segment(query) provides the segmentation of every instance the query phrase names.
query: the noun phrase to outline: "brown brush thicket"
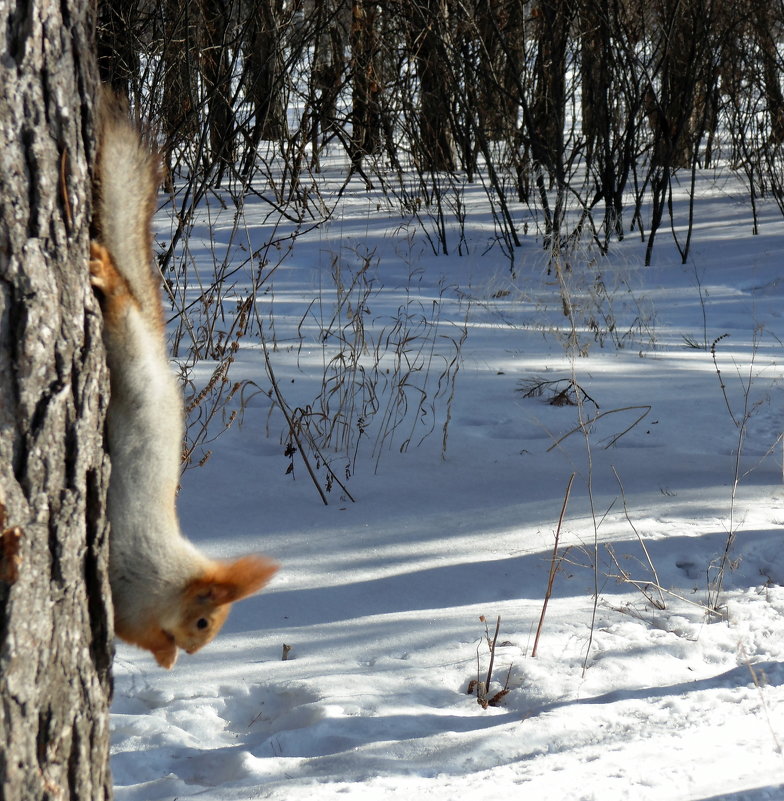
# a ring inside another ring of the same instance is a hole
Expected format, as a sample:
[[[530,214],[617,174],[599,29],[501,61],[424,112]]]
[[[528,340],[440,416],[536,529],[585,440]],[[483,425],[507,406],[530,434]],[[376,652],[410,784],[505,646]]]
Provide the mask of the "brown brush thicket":
[[[480,181],[490,196],[499,238],[512,263],[523,232],[521,220],[534,218],[546,247],[560,247],[586,235],[603,248],[632,231],[646,241],[649,260],[658,230],[670,222],[673,182],[694,192],[695,174],[702,168],[725,169],[741,176],[747,188],[755,226],[759,197],[772,197],[784,211],[784,93],[782,89],[784,4],[753,0],[406,0],[375,3],[363,0],[161,0],[100,0],[98,36],[102,77],[129,94],[142,115],[158,121],[171,187],[179,177],[189,179],[178,206],[182,221],[207,190],[220,185],[260,192],[271,205],[296,220],[318,217],[311,190],[327,154],[350,176],[383,190],[389,199],[429,223],[434,250],[448,252],[450,224],[465,213],[459,198],[467,183]],[[683,221],[687,232],[677,243],[685,261],[696,210],[692,207]]]

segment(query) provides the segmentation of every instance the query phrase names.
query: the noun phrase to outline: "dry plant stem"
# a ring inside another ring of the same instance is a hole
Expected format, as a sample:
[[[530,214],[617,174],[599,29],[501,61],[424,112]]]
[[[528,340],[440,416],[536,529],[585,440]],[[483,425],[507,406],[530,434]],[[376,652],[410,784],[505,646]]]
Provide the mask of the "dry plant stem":
[[[659,592],[667,595],[699,609],[705,613],[713,616],[718,619],[722,619],[725,616],[720,612],[702,603],[693,600],[683,595],[649,581],[633,579],[619,568],[617,560],[611,552],[613,560],[619,569],[620,575],[612,578],[617,578],[635,587],[642,593],[645,587],[652,587]]]
[[[485,623],[485,638],[490,654],[489,666],[484,682],[480,680],[480,667],[479,644],[477,648],[477,678],[470,681],[467,690],[467,694],[476,694],[477,702],[484,710],[489,706],[498,706],[502,698],[508,694],[512,665],[508,668],[506,679],[502,690],[490,697],[488,696],[494,665],[495,651],[500,630],[501,617],[497,617],[494,635],[491,641],[486,619],[483,614],[479,619]]]
[[[769,708],[763,691],[765,684],[765,678],[764,673],[761,677],[754,668],[750,661],[746,658],[746,663],[752,677],[753,682],[759,693],[760,701],[774,744],[775,750],[780,756],[784,755],[781,744],[779,740],[772,722]]]
[[[582,674],[584,678],[587,669],[588,660],[592,646],[599,600],[599,552],[598,527],[593,496],[593,469],[591,445],[587,430],[584,428],[584,435],[587,455],[588,469],[587,488],[594,534],[593,561],[593,571],[594,585],[593,602],[589,637],[584,660]]]
[[[328,505],[328,500],[316,477],[305,452],[299,439],[297,428],[293,423],[288,411],[287,405],[280,392],[269,357],[266,342],[262,339],[262,347],[264,355],[266,368],[279,406],[285,418],[291,434],[297,444],[301,458],[302,458],[310,477],[322,500],[324,505]]]
[[[548,582],[533,647],[531,654],[532,658],[536,657],[540,635],[542,630],[546,611],[552,592],[555,577],[560,561],[557,556],[560,534],[573,482],[576,474],[572,473],[569,478],[555,534],[555,538],[551,560]]]
[[[618,574],[614,576],[607,576],[614,578],[619,581],[630,584],[634,587],[644,596],[648,603],[657,609],[662,610],[666,608],[664,601],[653,598],[650,592],[651,588],[659,590],[658,591],[661,598],[662,592],[655,583],[649,580],[641,580],[633,579],[629,573],[622,566],[614,550],[611,545],[607,545],[606,549],[616,567]]]
[[[577,405],[577,397],[581,396],[583,401],[587,400],[593,404],[598,411],[600,405],[586,392],[584,388],[576,383],[573,378],[564,378],[551,380],[539,379],[535,378],[522,384],[521,388],[522,396],[526,398],[533,397],[538,397],[544,394],[545,387],[555,394],[547,402],[553,405]],[[571,400],[568,396],[570,390],[574,392],[575,400]],[[561,383],[567,385],[562,389],[556,389]]]
[[[495,632],[493,638],[492,643],[489,643],[490,651],[490,659],[485,685],[486,690],[489,690],[490,682],[491,682],[495,655],[495,649],[500,629],[500,625],[501,619],[499,614],[496,623]]]
[[[642,549],[650,569],[655,581],[651,586],[657,588],[660,597],[661,609],[665,608],[664,598],[660,588],[661,584],[655,567],[650,556],[646,546],[641,536],[634,525],[630,517],[626,500],[624,488],[615,466],[612,466],[612,470],[615,476],[619,486],[625,515],[627,521],[635,534]]]
[[[282,395],[271,364],[265,339],[261,337],[261,342],[264,355],[266,368],[272,385],[276,400],[284,416],[291,435],[295,442],[310,477],[324,504],[328,505],[327,497],[319,483],[316,475],[304,450],[302,441],[299,435],[301,429],[299,424],[294,421],[285,400]],[[355,500],[344,484],[337,476],[323,457],[313,440],[309,435],[309,444],[331,478],[341,489],[347,498],[353,503]]]
[[[591,422],[585,419],[584,397],[576,395],[578,419],[578,426],[566,436],[578,430],[582,433],[585,445],[587,468],[587,492],[594,535],[593,554],[593,574],[594,588],[590,630],[582,672],[584,677],[587,668],[588,660],[592,646],[599,601],[599,556],[598,525],[593,494],[593,471],[592,448],[590,437],[590,423],[616,410],[595,415]],[[570,327],[567,350],[571,365],[571,379],[577,386],[575,356],[579,352],[578,329],[573,306],[561,262],[562,254],[556,239],[552,254],[552,261],[560,290],[564,314],[568,318]],[[625,433],[646,415],[642,416],[622,433]],[[549,450],[558,445],[565,437],[561,437]],[[621,434],[610,443],[615,442]]]
[[[740,382],[743,389],[743,414],[738,420],[733,413],[717,361],[716,344],[727,335],[718,338],[711,344],[711,352],[724,399],[730,416],[738,431],[734,463],[734,471],[730,501],[729,524],[727,536],[712,589],[708,594],[708,606],[716,612],[719,608],[724,579],[727,568],[730,564],[730,555],[737,534],[735,516],[737,493],[741,478],[741,459],[747,426],[752,413],[750,406],[750,395],[758,340],[755,331],[754,344],[748,374],[745,382],[738,369]]]
[[[717,359],[716,348],[717,344],[722,340],[730,336],[726,332],[714,340],[711,344],[710,350],[724,400],[729,414],[736,427],[740,426],[733,413],[732,408],[727,395],[727,389],[722,377],[721,371],[718,365]]]
[[[318,328],[322,354],[322,378],[320,392],[306,410],[308,441],[319,447],[345,454],[350,471],[354,473],[361,438],[368,437],[370,456],[377,470],[382,453],[398,438],[401,452],[413,443],[420,444],[434,430],[438,419],[436,404],[445,404],[446,412],[442,430],[442,454],[446,445],[456,378],[460,364],[460,349],[467,335],[467,325],[463,324],[460,337],[442,334],[441,310],[445,287],[441,286],[439,295],[428,304],[414,297],[416,269],[410,268],[403,298],[397,310],[389,319],[371,315],[372,300],[380,290],[374,268],[378,261],[373,251],[357,247],[350,250],[351,259],[345,260],[340,252],[332,255],[330,274],[335,297],[327,313],[325,306],[327,286],[309,305],[298,326],[299,350],[304,346],[306,323],[312,320]],[[454,353],[441,353],[440,344],[451,341]],[[435,377],[435,367],[440,364],[444,366]]]
[[[557,447],[565,440],[573,434],[580,431],[587,435],[587,427],[602,418],[608,415],[626,411],[640,410],[644,410],[642,414],[630,425],[620,433],[612,437],[604,449],[608,449],[646,417],[652,407],[649,405],[633,405],[605,411],[597,414],[591,418],[588,422],[581,420],[577,426],[562,436],[547,449],[548,453]],[[578,406],[581,406],[581,402],[578,402]]]

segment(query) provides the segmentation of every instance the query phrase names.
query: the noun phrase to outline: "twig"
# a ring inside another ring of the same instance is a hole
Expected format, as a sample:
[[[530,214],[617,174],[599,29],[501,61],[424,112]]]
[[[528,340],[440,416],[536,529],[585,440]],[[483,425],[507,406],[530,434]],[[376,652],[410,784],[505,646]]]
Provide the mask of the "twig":
[[[605,446],[605,450],[613,445],[623,436],[645,418],[652,408],[649,404],[622,407],[602,412],[591,418],[588,422],[582,421],[576,426],[553,443],[547,450],[548,453],[554,449],[570,436],[576,432],[581,431],[585,434],[587,433],[586,428],[605,416],[620,412],[645,409],[644,413],[637,418],[631,425],[615,436]]]
[[[275,377],[269,357],[266,342],[262,336],[261,342],[266,366],[275,396],[288,425],[291,434],[297,444],[299,452],[314,485],[319,493],[324,505],[328,505],[328,501],[326,496],[318,481],[300,441],[297,430],[288,412],[287,406],[280,392],[277,381]]]
[[[509,693],[509,682],[511,674],[512,666],[509,667],[503,688],[491,697],[487,697],[492,677],[497,640],[499,635],[501,618],[497,617],[494,635],[491,641],[486,619],[484,615],[479,618],[485,625],[485,637],[490,653],[489,667],[484,682],[479,679],[480,671],[480,661],[479,650],[481,643],[477,646],[477,678],[470,681],[465,694],[476,694],[477,703],[484,709],[490,706],[499,706],[501,699]]]
[[[495,654],[495,648],[499,633],[501,620],[500,615],[497,618],[494,636],[491,644],[488,637],[488,642],[490,649],[490,660],[485,685],[486,689],[489,689],[492,676]]]
[[[725,333],[715,339],[711,344],[710,350],[724,400],[729,414],[736,427],[739,427],[739,424],[733,413],[727,394],[727,388],[722,377],[721,371],[718,365],[717,358],[716,347],[719,342],[725,338],[729,337],[729,333]]]
[[[656,588],[656,584],[648,580],[638,580],[632,579],[629,573],[622,567],[614,549],[609,544],[605,547],[618,571],[618,576],[608,576],[616,579],[624,583],[632,584],[645,598],[651,605],[660,610],[666,609],[666,606],[663,600],[657,600],[652,597],[650,593],[650,588]],[[662,595],[661,590],[659,590],[660,597]]]
[[[298,430],[304,432],[308,440],[308,443],[315,454],[319,464],[323,466],[329,477],[328,491],[331,487],[332,482],[336,483],[351,502],[355,502],[355,500],[345,485],[330,466],[329,461],[325,459],[308,426],[308,420],[311,410],[298,407],[294,411],[293,422],[296,420],[295,424]]]
[[[658,588],[660,584],[659,578],[655,567],[650,556],[646,546],[641,536],[634,525],[630,517],[626,501],[624,488],[619,475],[613,464],[612,470],[619,485],[625,516],[627,521],[635,534],[642,549],[656,584],[650,585]],[[660,609],[665,609],[665,604],[663,594],[659,588],[660,602],[661,604]]]
[[[593,493],[593,462],[591,441],[582,419],[582,405],[578,410],[580,414],[586,452],[587,466],[587,491],[591,517],[593,525],[593,581],[594,585],[593,600],[589,635],[582,668],[582,675],[584,679],[587,670],[589,658],[593,642],[599,601],[599,557],[598,530],[601,523],[597,523],[596,512]]]
[[[683,595],[648,580],[641,580],[633,579],[622,570],[620,576],[610,576],[610,578],[616,578],[637,588],[641,593],[645,594],[642,588],[646,586],[652,587],[661,593],[663,593],[690,605],[694,606],[706,613],[722,619],[726,616],[723,613],[711,607],[699,602],[693,600]]]
[[[557,557],[557,553],[561,529],[573,482],[576,473],[572,473],[568,481],[560,514],[555,535],[555,539],[551,561],[548,583],[538,624],[531,656],[535,659],[537,652],[538,644],[549,600],[551,596],[555,577],[560,560]]]
[[[714,610],[718,610],[726,570],[730,562],[730,555],[737,535],[736,518],[736,504],[738,488],[741,480],[741,461],[747,428],[753,409],[750,405],[750,397],[756,353],[758,345],[757,332],[755,331],[753,346],[747,381],[745,383],[738,367],[739,378],[743,392],[743,413],[740,420],[735,417],[728,399],[725,386],[716,359],[716,344],[727,335],[718,338],[711,344],[711,352],[729,414],[738,431],[734,462],[734,472],[730,498],[729,523],[726,541],[713,584],[713,590],[708,589],[709,604]]]
[[[525,399],[543,395],[545,387],[551,387],[554,394],[547,402],[552,405],[560,406],[567,405],[578,405],[578,398],[582,396],[581,400],[591,402],[597,410],[600,408],[598,404],[574,378],[563,378],[554,380],[534,379],[522,383],[520,391]],[[575,400],[571,400],[568,396],[569,389],[574,392]],[[560,384],[567,384],[564,388],[559,390],[555,388]]]

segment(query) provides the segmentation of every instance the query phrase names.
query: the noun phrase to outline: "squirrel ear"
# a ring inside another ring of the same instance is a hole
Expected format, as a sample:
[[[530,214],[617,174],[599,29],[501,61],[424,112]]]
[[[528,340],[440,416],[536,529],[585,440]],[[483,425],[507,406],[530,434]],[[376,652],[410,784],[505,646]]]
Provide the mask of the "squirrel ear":
[[[267,558],[257,555],[249,555],[230,562],[220,562],[215,565],[209,576],[199,581],[200,589],[193,588],[197,594],[205,594],[209,596],[210,600],[218,606],[234,602],[255,593],[265,585],[278,569],[278,565]]]

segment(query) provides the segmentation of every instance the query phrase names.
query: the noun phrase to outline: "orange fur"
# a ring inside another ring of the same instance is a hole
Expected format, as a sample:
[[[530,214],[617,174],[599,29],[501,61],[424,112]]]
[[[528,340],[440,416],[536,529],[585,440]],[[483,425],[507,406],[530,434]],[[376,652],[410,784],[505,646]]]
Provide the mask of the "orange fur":
[[[205,573],[189,582],[182,592],[178,622],[171,627],[171,633],[177,645],[191,655],[213,639],[222,627],[228,615],[232,603],[248,596],[261,589],[279,568],[275,563],[261,556],[249,555],[232,562],[214,562],[207,569]]]
[[[176,663],[178,647],[173,635],[165,631],[152,621],[134,626],[126,625],[116,619],[115,624],[115,634],[122,639],[129,643],[150,651],[160,666],[169,669]]]
[[[89,268],[92,287],[98,290],[103,314],[107,323],[116,326],[120,317],[126,312],[128,305],[135,302],[127,282],[119,272],[107,248],[93,240],[90,245],[90,255]]]
[[[258,555],[248,555],[231,562],[215,562],[207,574],[191,583],[184,593],[186,598],[208,593],[211,600],[217,605],[229,604],[242,599],[260,590],[277,570],[277,565],[268,559]]]
[[[176,595],[169,608],[160,606],[143,617],[130,620],[122,616],[121,610],[116,610],[115,631],[117,636],[129,643],[150,651],[160,666],[169,669],[175,664],[179,647],[191,655],[214,639],[226,621],[233,602],[243,599],[261,589],[277,571],[279,565],[264,557],[250,554],[231,562],[209,562],[203,574],[191,580]]]

